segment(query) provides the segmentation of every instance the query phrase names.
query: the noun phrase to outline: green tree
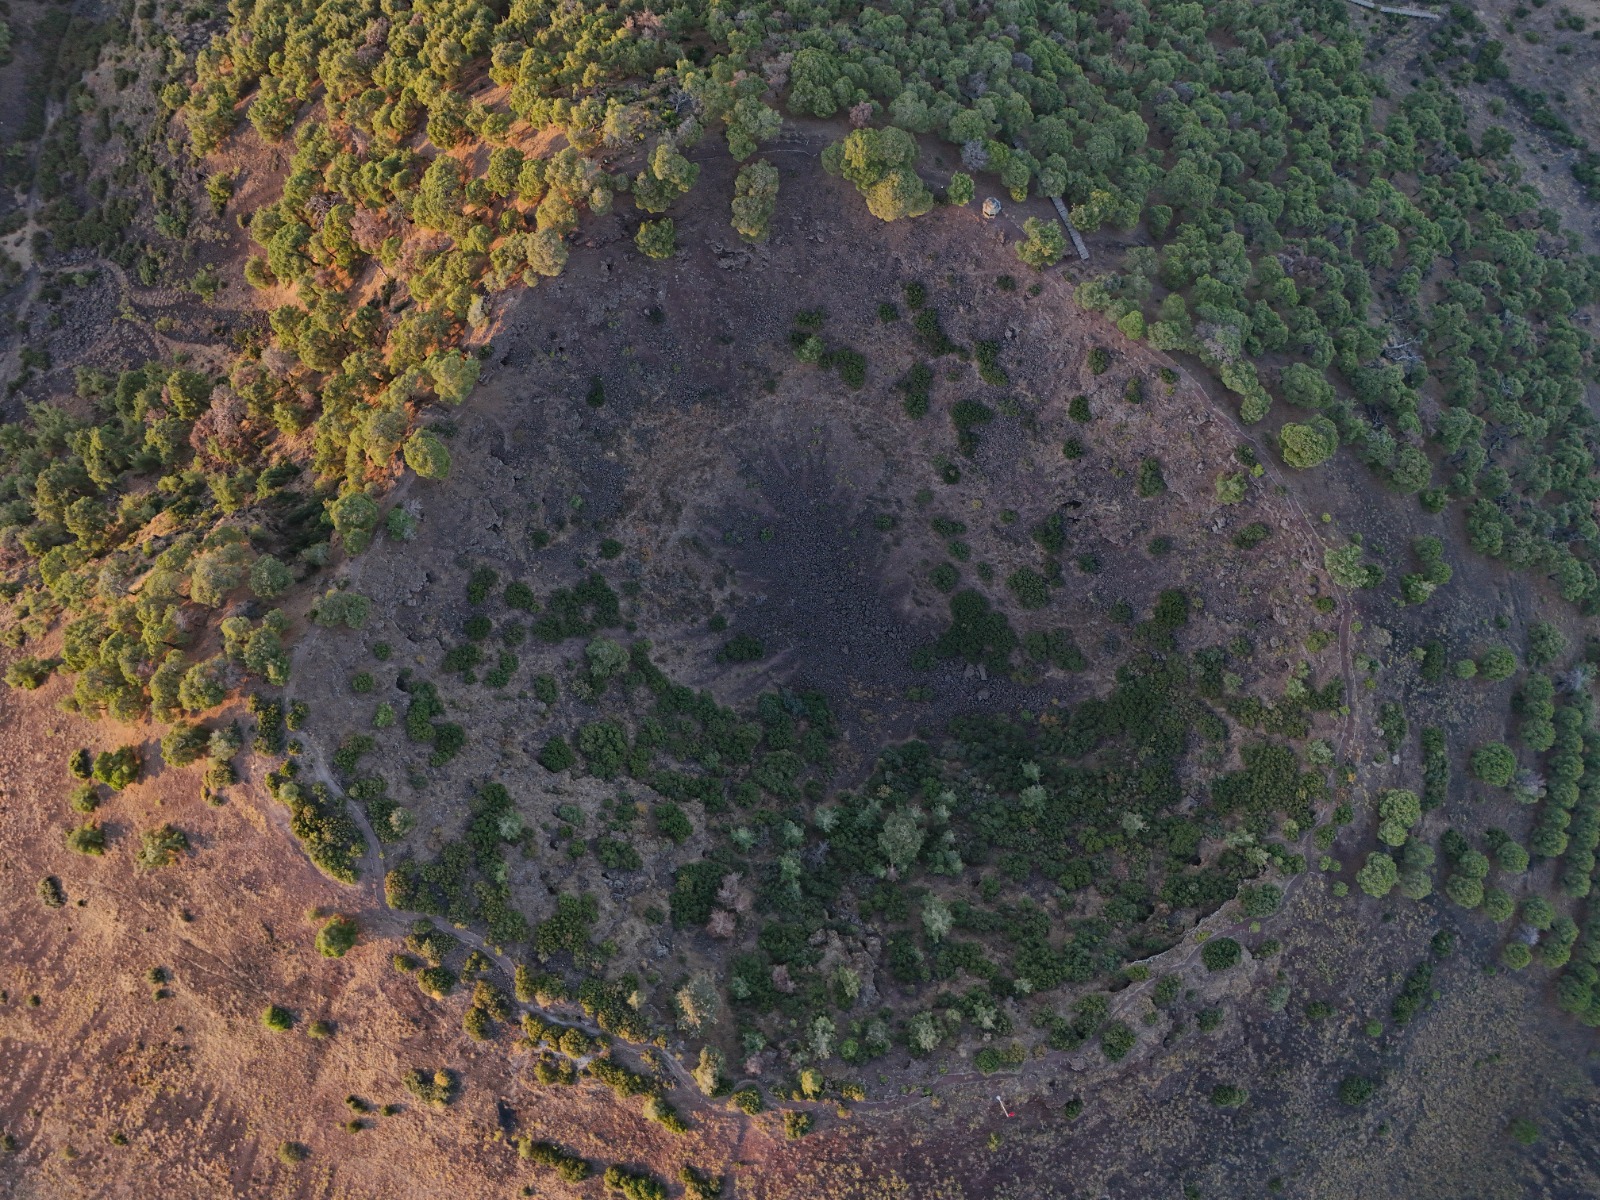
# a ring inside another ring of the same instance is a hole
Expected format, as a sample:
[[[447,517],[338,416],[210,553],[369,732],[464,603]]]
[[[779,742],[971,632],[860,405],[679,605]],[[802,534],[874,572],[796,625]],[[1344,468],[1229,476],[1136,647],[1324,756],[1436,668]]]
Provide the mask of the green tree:
[[[249,587],[256,597],[263,600],[271,600],[283,594],[293,583],[293,575],[289,568],[274,556],[265,554],[258,557],[252,565],[249,574]]]
[[[1393,858],[1380,852],[1373,852],[1368,855],[1366,865],[1356,873],[1357,884],[1365,893],[1376,898],[1387,896],[1399,879],[1399,870]]]
[[[1280,443],[1283,460],[1287,465],[1300,469],[1309,469],[1332,457],[1339,445],[1338,431],[1332,420],[1324,416],[1319,416],[1304,424],[1286,423],[1280,431]]]
[[[1470,759],[1470,768],[1473,775],[1481,781],[1495,787],[1505,787],[1511,785],[1517,770],[1517,759],[1510,747],[1501,742],[1489,742],[1475,750]]]
[[[465,187],[462,168],[456,159],[442,153],[436,157],[424,172],[412,206],[412,219],[423,228],[450,233],[463,223],[463,213],[466,206]]]
[[[632,192],[636,205],[644,211],[655,214],[664,212],[673,201],[690,190],[698,179],[701,167],[692,163],[665,141],[655,148],[644,169],[635,179]]]
[[[90,820],[68,831],[65,837],[65,843],[68,849],[76,853],[88,856],[99,857],[104,855],[106,844],[106,835],[99,822]]]
[[[1059,223],[1052,219],[1029,217],[1024,220],[1024,240],[1018,243],[1016,250],[1017,257],[1024,263],[1039,271],[1060,261],[1065,251],[1066,242],[1065,235]]]
[[[744,96],[736,100],[723,119],[727,122],[726,137],[731,156],[737,161],[743,161],[756,151],[760,143],[770,140],[778,135],[782,128],[782,119],[779,113],[753,96]]]
[[[443,479],[448,477],[451,467],[451,457],[443,440],[427,429],[418,429],[404,444],[404,461],[420,477],[426,479]]]
[[[227,697],[229,670],[226,657],[217,655],[189,667],[183,674],[177,690],[177,702],[182,709],[191,713],[202,712],[220,705]]]
[[[353,919],[340,915],[335,915],[318,931],[315,941],[317,952],[325,957],[336,958],[344,956],[356,943],[359,933],[359,926]]]
[[[915,860],[921,849],[924,839],[923,829],[913,814],[903,809],[892,813],[886,818],[878,840],[879,846],[891,866],[903,870]]]
[[[362,491],[352,491],[327,504],[328,513],[336,532],[340,535],[347,553],[351,555],[359,554],[369,546],[381,516],[378,505]]]
[[[311,613],[313,621],[320,626],[327,627],[343,626],[352,629],[361,629],[369,618],[372,601],[364,595],[351,591],[330,590],[317,601]]]
[[[779,187],[779,172],[769,163],[760,160],[741,169],[736,177],[732,210],[732,225],[742,238],[751,242],[761,242],[766,240],[774,211]]]
[[[1508,647],[1497,645],[1485,651],[1479,663],[1480,670],[1484,678],[1493,681],[1500,681],[1508,678],[1515,674],[1519,667],[1518,661],[1515,655]]]
[[[1476,909],[1483,901],[1483,886],[1481,880],[1458,873],[1449,876],[1444,889],[1446,895],[1455,903],[1467,909]]]
[[[560,275],[568,260],[569,252],[562,234],[554,229],[542,229],[528,236],[526,255],[527,268],[539,276],[552,278]]]
[[[188,766],[206,754],[209,738],[207,731],[201,726],[180,722],[172,727],[162,739],[161,744],[162,759],[166,764],[176,767]]]
[[[963,207],[971,203],[975,196],[975,186],[973,178],[968,174],[961,172],[956,172],[952,176],[947,189],[947,202],[953,206]]]
[[[1358,544],[1350,543],[1343,546],[1330,548],[1324,551],[1324,563],[1333,582],[1340,587],[1354,589],[1374,586],[1382,577],[1382,569],[1373,565],[1364,563],[1362,549]]]
[[[481,361],[477,355],[464,351],[439,352],[429,356],[422,365],[432,379],[435,393],[441,401],[450,404],[460,404],[468,396],[478,380],[481,370]]]
[[[152,870],[171,865],[176,862],[180,854],[189,848],[187,837],[182,831],[169,824],[164,824],[157,829],[144,831],[141,835],[140,845],[135,854],[135,865],[144,870]]]
[[[114,751],[104,751],[96,756],[93,768],[93,777],[114,791],[120,792],[136,781],[142,772],[142,759],[137,748],[131,745],[122,747]]]
[[[823,152],[822,161],[825,170],[842,176],[855,185],[867,201],[869,211],[881,220],[888,221],[924,215],[933,207],[933,197],[914,170],[917,153],[916,141],[907,131],[892,126],[881,129],[857,129]]]
[[[1285,400],[1299,407],[1318,409],[1327,408],[1335,398],[1334,389],[1322,373],[1304,363],[1293,363],[1280,372],[1279,383],[1280,392]]]
[[[1528,662],[1531,667],[1540,667],[1547,666],[1557,661],[1566,648],[1566,639],[1553,624],[1542,620],[1533,622],[1528,628]]]
[[[664,260],[672,257],[676,250],[675,225],[670,217],[662,220],[642,223],[635,236],[636,247],[647,257],[657,260]]]
[[[1422,491],[1431,482],[1432,464],[1424,452],[1414,447],[1405,446],[1400,448],[1390,469],[1390,481],[1396,489],[1407,494],[1412,494]]]
[[[1414,792],[1402,789],[1391,789],[1383,792],[1379,804],[1380,823],[1378,829],[1378,838],[1388,845],[1397,847],[1405,844],[1410,829],[1420,821],[1422,812],[1420,800]]]
[[[254,555],[246,542],[235,542],[217,547],[198,556],[192,562],[190,584],[190,598],[196,603],[216,608],[224,603],[228,594],[245,581]]]

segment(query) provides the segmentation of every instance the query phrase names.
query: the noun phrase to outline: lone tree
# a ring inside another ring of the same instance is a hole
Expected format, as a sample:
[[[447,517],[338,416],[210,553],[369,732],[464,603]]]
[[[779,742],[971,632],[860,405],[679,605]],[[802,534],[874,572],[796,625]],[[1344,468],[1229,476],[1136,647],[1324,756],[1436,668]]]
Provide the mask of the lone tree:
[[[341,957],[355,945],[359,934],[359,927],[353,919],[340,915],[335,915],[318,931],[315,941],[316,948],[322,956],[332,958]]]

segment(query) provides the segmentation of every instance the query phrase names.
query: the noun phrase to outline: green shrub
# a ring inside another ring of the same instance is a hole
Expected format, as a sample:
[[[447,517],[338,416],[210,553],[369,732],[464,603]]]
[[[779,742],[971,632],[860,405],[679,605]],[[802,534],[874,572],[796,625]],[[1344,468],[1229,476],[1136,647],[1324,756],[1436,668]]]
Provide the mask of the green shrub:
[[[142,869],[156,869],[176,862],[180,854],[188,849],[187,837],[182,831],[169,824],[165,824],[156,829],[143,832],[138,850],[135,856],[136,865]]]
[[[1523,970],[1532,962],[1532,951],[1525,943],[1514,941],[1506,944],[1501,950],[1500,959],[1503,965],[1512,970]]]
[[[1280,443],[1282,456],[1286,465],[1299,469],[1310,469],[1332,457],[1339,445],[1338,431],[1332,420],[1320,415],[1305,424],[1286,423],[1280,430]]]
[[[576,755],[566,741],[558,735],[549,739],[538,755],[538,762],[551,772],[558,772],[568,769],[576,763]]]
[[[1048,583],[1042,575],[1030,568],[1024,567],[1011,573],[1007,578],[1006,583],[1020,607],[1026,610],[1035,610],[1045,607],[1049,601],[1049,592]]]
[[[455,987],[457,980],[454,972],[445,967],[437,965],[420,969],[416,977],[419,989],[436,1000],[445,998]]]
[[[654,809],[655,820],[659,833],[676,845],[681,844],[693,835],[693,826],[689,818],[677,804],[666,801],[656,805]]]
[[[675,224],[671,218],[664,218],[657,221],[642,222],[634,238],[637,247],[645,256],[654,260],[664,260],[670,258],[676,251],[676,235]]]
[[[142,770],[142,763],[137,747],[125,746],[115,751],[105,751],[96,756],[93,769],[93,777],[115,791],[121,791],[136,781]]]
[[[1370,1101],[1376,1093],[1377,1085],[1375,1081],[1365,1076],[1351,1074],[1345,1076],[1339,1085],[1338,1094],[1340,1101],[1350,1107],[1361,1107]]]
[[[603,1177],[606,1189],[621,1192],[625,1200],[667,1200],[667,1190],[664,1184],[648,1173],[634,1173],[614,1164],[606,1170]]]
[[[1519,1117],[1512,1120],[1508,1127],[1508,1132],[1512,1140],[1523,1146],[1532,1146],[1539,1140],[1540,1134],[1538,1126],[1530,1120],[1524,1117]]]
[[[281,1032],[291,1029],[294,1023],[294,1017],[290,1010],[277,1005],[268,1005],[262,1013],[260,1019],[262,1025],[269,1030]]]
[[[1282,898],[1282,890],[1273,884],[1263,884],[1255,886],[1241,886],[1239,893],[1241,908],[1245,916],[1254,919],[1261,919],[1272,916],[1279,908]]]
[[[1261,522],[1252,522],[1239,530],[1232,539],[1233,546],[1246,551],[1252,550],[1270,537],[1272,532],[1269,526]]]
[[[161,740],[161,750],[163,761],[170,766],[179,767],[187,766],[202,757],[208,750],[209,734],[203,727],[180,722],[174,725]]]
[[[583,755],[589,770],[597,777],[603,779],[613,778],[621,769],[628,751],[627,736],[619,724],[609,720],[590,721],[579,728],[576,739],[576,748]]]
[[[740,634],[729,640],[719,651],[716,658],[719,663],[736,664],[758,661],[766,655],[763,644],[759,639],[747,634]]]
[[[106,834],[97,821],[89,821],[68,831],[65,838],[67,848],[77,853],[89,856],[103,856],[106,845]]]
[[[1139,465],[1136,478],[1136,494],[1142,498],[1152,498],[1166,492],[1167,488],[1160,460],[1153,456],[1143,458]]]
[[[47,660],[34,657],[22,657],[8,666],[4,675],[5,683],[10,687],[25,690],[37,690],[45,683],[58,665],[56,660]]]
[[[1238,964],[1242,955],[1242,947],[1235,939],[1227,937],[1215,937],[1206,941],[1202,947],[1201,958],[1208,971],[1214,972],[1228,969]]]
[[[595,855],[601,865],[609,870],[638,870],[643,866],[643,860],[638,851],[629,843],[615,838],[607,837],[596,838],[594,845]]]
[[[1494,681],[1500,681],[1511,677],[1518,669],[1518,661],[1514,653],[1507,647],[1497,645],[1490,648],[1484,652],[1478,665],[1484,678]]]
[[[407,1071],[402,1078],[402,1084],[418,1101],[442,1109],[452,1102],[459,1090],[459,1084],[453,1072],[442,1068],[430,1073],[414,1068]]]
[[[551,1168],[566,1182],[577,1183],[589,1177],[592,1172],[591,1164],[587,1160],[563,1150],[553,1142],[537,1141],[524,1137],[517,1140],[519,1156],[534,1163]]]
[[[356,943],[359,933],[359,926],[353,919],[335,914],[318,932],[315,941],[317,952],[325,957],[336,958],[344,956]]]
[[[1236,1108],[1242,1106],[1248,1099],[1248,1091],[1240,1086],[1226,1084],[1218,1084],[1213,1089],[1210,1097],[1213,1105],[1220,1108]]]
[[[733,1092],[729,1098],[729,1102],[736,1108],[748,1115],[755,1115],[763,1111],[765,1106],[761,1091],[756,1086],[747,1086]]]
[[[1108,1021],[1101,1027],[1099,1037],[1101,1049],[1110,1062],[1120,1062],[1137,1045],[1137,1036],[1132,1028],[1122,1021]]]

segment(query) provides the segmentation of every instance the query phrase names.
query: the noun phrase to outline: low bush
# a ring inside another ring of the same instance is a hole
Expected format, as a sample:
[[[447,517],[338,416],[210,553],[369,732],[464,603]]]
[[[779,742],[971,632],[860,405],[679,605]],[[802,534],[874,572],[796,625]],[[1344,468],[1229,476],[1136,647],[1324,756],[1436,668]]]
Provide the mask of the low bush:
[[[453,1072],[441,1068],[429,1073],[413,1067],[402,1078],[402,1085],[419,1101],[441,1109],[450,1104],[459,1091],[459,1084]]]
[[[176,862],[180,854],[188,849],[188,840],[184,833],[170,824],[164,824],[158,828],[142,832],[140,844],[135,856],[136,866],[148,870],[167,866]]]
[[[318,953],[325,957],[334,958],[342,957],[355,945],[359,935],[359,926],[353,919],[335,914],[316,934],[315,944]]]
[[[106,833],[97,821],[89,821],[68,831],[65,840],[67,848],[77,853],[89,856],[103,856],[106,846]]]
[[[1202,948],[1201,958],[1208,971],[1214,972],[1228,969],[1238,964],[1242,955],[1242,947],[1235,939],[1227,937],[1215,937],[1207,941]]]
[[[289,1030],[294,1025],[294,1017],[289,1009],[276,1005],[268,1005],[262,1013],[260,1019],[262,1025],[269,1030],[280,1032]]]

